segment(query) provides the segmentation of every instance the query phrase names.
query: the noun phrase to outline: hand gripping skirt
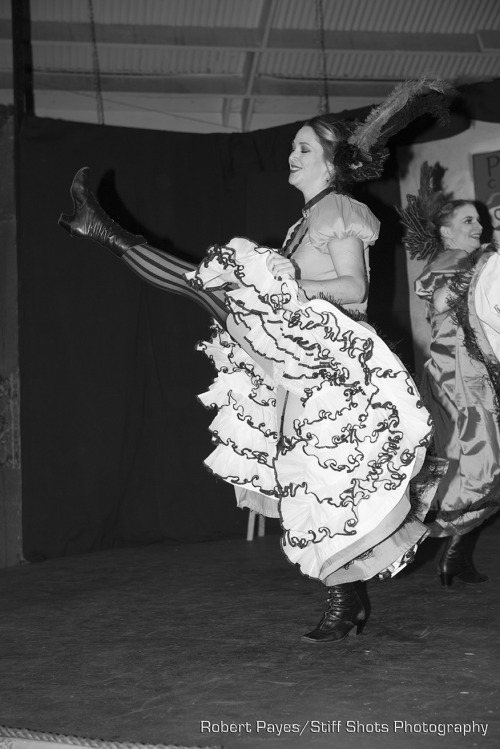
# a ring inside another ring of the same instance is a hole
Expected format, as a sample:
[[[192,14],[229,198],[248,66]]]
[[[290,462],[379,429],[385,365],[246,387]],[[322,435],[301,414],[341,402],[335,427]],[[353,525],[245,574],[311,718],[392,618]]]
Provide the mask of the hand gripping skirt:
[[[210,428],[215,449],[204,462],[211,472],[235,486],[238,505],[281,520],[283,550],[290,562],[298,565],[303,574],[329,585],[395,574],[413,558],[417,544],[429,534],[423,522],[443,467],[424,460],[433,427],[412,378],[399,360],[369,325],[354,320],[339,307],[321,299],[305,300],[294,279],[276,280],[267,269],[266,258],[273,251],[243,238],[234,238],[225,246],[212,246],[198,269],[185,277],[199,289],[232,286],[225,299],[230,312],[226,329],[215,323],[212,339],[197,345],[212,361],[218,374],[209,390],[198,397],[206,407],[218,409]]]

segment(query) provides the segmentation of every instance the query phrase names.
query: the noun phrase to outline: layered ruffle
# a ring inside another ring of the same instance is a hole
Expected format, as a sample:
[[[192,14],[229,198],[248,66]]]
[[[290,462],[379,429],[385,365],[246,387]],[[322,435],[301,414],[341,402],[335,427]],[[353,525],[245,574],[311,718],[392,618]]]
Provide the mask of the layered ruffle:
[[[411,377],[382,339],[366,324],[353,320],[342,310],[324,300],[303,298],[295,279],[274,279],[265,262],[271,250],[237,237],[224,246],[213,246],[199,268],[187,276],[191,283],[207,289],[232,285],[225,298],[230,312],[226,330],[215,324],[212,340],[198,345],[213,362],[218,374],[209,390],[198,397],[205,406],[218,409],[210,428],[216,449],[205,461],[209,469],[238,488],[239,503],[280,518],[283,530],[282,548],[291,562],[298,564],[305,575],[333,583],[366,578],[387,570],[395,574],[407,560],[409,551],[428,533],[422,521],[431,499],[435,481],[412,507],[409,483],[421,470],[431,432],[431,422]]]

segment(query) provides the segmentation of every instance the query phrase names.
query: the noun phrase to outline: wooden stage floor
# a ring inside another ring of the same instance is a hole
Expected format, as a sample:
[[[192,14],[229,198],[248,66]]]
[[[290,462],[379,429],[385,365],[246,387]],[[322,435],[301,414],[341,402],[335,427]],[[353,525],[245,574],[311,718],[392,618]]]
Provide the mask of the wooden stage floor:
[[[325,588],[303,577],[284,559],[276,533],[250,542],[242,539],[192,544],[167,544],[105,551],[0,570],[1,621],[0,726],[113,741],[245,749],[313,748],[492,748],[500,746],[499,692],[500,556],[500,521],[484,527],[475,552],[477,567],[491,577],[487,583],[473,586],[456,581],[450,590],[442,589],[435,570],[441,542],[426,540],[413,567],[388,582],[372,581],[366,587],[372,610],[363,634],[334,645],[313,645],[300,641],[300,635],[315,626],[323,610]]]

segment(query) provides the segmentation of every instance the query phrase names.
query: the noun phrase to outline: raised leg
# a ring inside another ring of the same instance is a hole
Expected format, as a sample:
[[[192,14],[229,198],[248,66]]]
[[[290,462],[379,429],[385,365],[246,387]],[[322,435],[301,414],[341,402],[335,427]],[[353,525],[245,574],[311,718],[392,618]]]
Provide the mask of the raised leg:
[[[150,284],[164,290],[190,299],[204,308],[224,326],[228,314],[228,310],[225,304],[224,292],[215,290],[208,291],[192,288],[184,277],[184,273],[195,270],[196,265],[180,259],[170,254],[155,248],[148,244],[134,246],[126,251],[121,258],[130,269]]]
[[[223,291],[214,290],[208,291],[192,288],[184,278],[184,274],[195,269],[195,265],[148,244],[143,236],[130,234],[106,214],[89,188],[87,182],[88,168],[84,167],[78,171],[73,180],[70,191],[73,203],[73,214],[61,214],[58,222],[71,236],[89,239],[112,251],[117,256],[134,272],[149,283],[163,290],[189,298],[201,306],[224,325],[228,314]]]

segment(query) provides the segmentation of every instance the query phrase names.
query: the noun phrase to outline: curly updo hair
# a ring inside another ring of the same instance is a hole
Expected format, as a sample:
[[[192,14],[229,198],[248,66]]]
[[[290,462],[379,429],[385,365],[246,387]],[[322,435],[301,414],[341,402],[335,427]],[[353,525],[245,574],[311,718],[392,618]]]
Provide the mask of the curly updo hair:
[[[456,211],[460,208],[470,205],[474,206],[475,204],[473,200],[461,199],[454,199],[452,200],[448,200],[441,205],[439,209],[433,217],[433,222],[436,228],[438,239],[441,236],[439,232],[441,227],[449,225]]]
[[[356,122],[332,119],[331,115],[319,115],[304,122],[302,126],[308,126],[313,130],[322,148],[326,162],[334,167],[330,185],[336,192],[345,192],[352,183],[378,178],[381,174],[388,152],[386,148],[373,148],[369,156],[363,154],[357,146],[348,142],[357,126]]]
[[[435,230],[435,237],[444,250],[445,249],[444,242],[440,229],[444,226],[449,226],[457,210],[466,206],[475,206],[475,201],[468,199],[448,199],[441,205],[439,209],[432,218],[432,222]]]

